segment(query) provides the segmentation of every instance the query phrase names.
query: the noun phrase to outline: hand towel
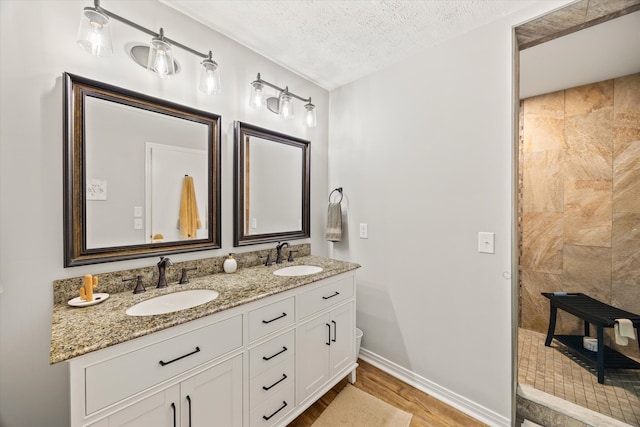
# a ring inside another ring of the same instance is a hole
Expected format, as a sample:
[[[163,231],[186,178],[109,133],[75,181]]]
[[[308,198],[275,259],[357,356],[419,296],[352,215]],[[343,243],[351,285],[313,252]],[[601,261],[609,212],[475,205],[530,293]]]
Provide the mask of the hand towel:
[[[179,228],[181,237],[189,239],[192,239],[196,237],[197,230],[201,227],[198,210],[193,179],[191,176],[185,176],[183,183],[179,216]]]
[[[635,339],[634,327],[632,321],[628,319],[616,319],[614,324],[615,340],[617,344],[622,345],[628,345],[628,338]]]
[[[340,242],[342,235],[342,211],[340,202],[335,203],[329,203],[328,208],[327,215],[326,238],[327,241],[336,242]]]

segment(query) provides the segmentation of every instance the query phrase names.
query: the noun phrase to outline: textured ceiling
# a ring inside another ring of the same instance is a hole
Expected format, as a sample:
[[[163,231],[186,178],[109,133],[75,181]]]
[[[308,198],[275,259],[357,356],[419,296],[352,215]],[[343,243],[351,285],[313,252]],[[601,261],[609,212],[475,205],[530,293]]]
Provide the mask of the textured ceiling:
[[[160,0],[166,4],[329,90],[336,88],[406,58],[416,51],[469,31],[529,5],[535,1],[511,0],[324,0]]]

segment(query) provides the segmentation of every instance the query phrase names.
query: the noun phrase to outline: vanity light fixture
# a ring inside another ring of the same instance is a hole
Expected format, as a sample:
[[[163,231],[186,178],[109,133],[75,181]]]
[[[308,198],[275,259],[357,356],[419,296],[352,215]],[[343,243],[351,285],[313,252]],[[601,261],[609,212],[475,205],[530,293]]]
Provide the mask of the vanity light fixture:
[[[220,92],[220,78],[218,64],[213,60],[211,50],[206,55],[187,46],[165,37],[163,28],[157,33],[105,9],[100,6],[100,0],[94,0],[94,6],[84,8],[77,38],[78,44],[86,51],[96,56],[104,57],[111,56],[113,52],[110,29],[110,18],[118,21],[136,29],[152,37],[149,47],[143,46],[133,46],[131,54],[132,58],[138,63],[156,74],[161,78],[171,77],[177,73],[179,68],[173,58],[173,46],[178,47],[198,57],[203,58],[201,63],[202,67],[199,89],[206,94],[215,94]],[[149,52],[145,59],[141,58],[141,47]]]
[[[163,28],[160,28],[159,37],[153,37],[151,41],[148,56],[147,69],[156,73],[161,78],[165,78],[174,76],[175,72],[173,56],[171,44],[167,42],[164,36]]]
[[[249,107],[256,109],[260,109],[266,105],[267,109],[276,114],[280,115],[283,119],[287,120],[294,117],[293,100],[294,98],[299,100],[305,102],[304,109],[305,107],[304,120],[306,125],[311,128],[316,126],[317,122],[315,106],[311,101],[311,97],[304,98],[289,91],[288,86],[284,88],[279,87],[262,79],[259,72],[255,81],[251,82],[252,89],[250,94]],[[264,98],[264,86],[271,87],[280,93],[276,96]]]

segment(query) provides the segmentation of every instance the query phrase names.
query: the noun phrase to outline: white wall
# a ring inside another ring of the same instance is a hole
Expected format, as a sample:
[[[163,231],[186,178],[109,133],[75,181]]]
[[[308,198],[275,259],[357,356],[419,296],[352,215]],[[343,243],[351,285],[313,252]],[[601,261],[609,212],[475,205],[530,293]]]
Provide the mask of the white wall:
[[[158,260],[152,258],[63,269],[62,76],[65,71],[222,115],[222,250],[172,255],[174,261],[217,256],[233,251],[232,219],[233,120],[239,120],[311,140],[312,201],[317,201],[312,208],[311,243],[315,254],[327,255],[322,237],[328,187],[327,176],[328,93],[251,51],[154,1],[103,1],[103,7],[150,28],[164,27],[166,35],[201,51],[213,50],[215,59],[221,65],[223,93],[210,98],[196,91],[199,67],[197,57],[176,50],[176,55],[183,68],[180,74],[170,81],[161,81],[129,59],[124,45],[133,42],[149,43],[148,37],[117,22],[113,22],[114,58],[104,59],[91,57],[76,46],[75,39],[82,9],[92,5],[93,1],[17,1],[1,0],[0,8],[0,270],[0,425],[4,427],[68,426],[68,390],[67,369],[64,363],[49,366],[52,299],[52,280],[153,265]],[[319,127],[308,131],[302,124],[302,119],[285,123],[269,112],[256,112],[247,107],[250,83],[259,71],[269,81],[314,99],[318,109]],[[270,244],[240,249],[245,251],[275,246]]]
[[[520,100],[534,96],[632,74],[640,70],[640,33],[640,10],[609,21],[587,28],[533,47],[520,52]]]
[[[343,186],[349,227],[347,240],[334,244],[331,254],[363,264],[358,273],[357,325],[364,331],[362,347],[418,375],[418,383],[440,391],[456,405],[493,425],[508,425],[511,415],[511,281],[505,278],[511,270],[512,176],[513,159],[512,26],[559,6],[563,2],[541,2],[528,9],[457,38],[417,53],[415,57],[331,92],[329,164],[330,188]],[[479,231],[495,232],[495,254],[477,253],[477,236]],[[358,238],[358,223],[368,223],[368,239]]]

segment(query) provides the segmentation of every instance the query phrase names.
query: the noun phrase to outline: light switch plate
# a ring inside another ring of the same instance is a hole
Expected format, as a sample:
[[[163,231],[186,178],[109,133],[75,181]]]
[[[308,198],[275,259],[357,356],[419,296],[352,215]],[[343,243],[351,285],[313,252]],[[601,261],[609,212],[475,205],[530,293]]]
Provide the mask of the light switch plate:
[[[141,218],[135,218],[134,221],[134,229],[137,230],[142,230],[143,228],[143,222]]]
[[[368,239],[368,224],[366,223],[360,223],[359,234],[360,238],[363,239]]]
[[[495,234],[492,232],[478,232],[478,252],[483,253],[488,253],[492,254],[495,253],[494,243],[495,241]]]

